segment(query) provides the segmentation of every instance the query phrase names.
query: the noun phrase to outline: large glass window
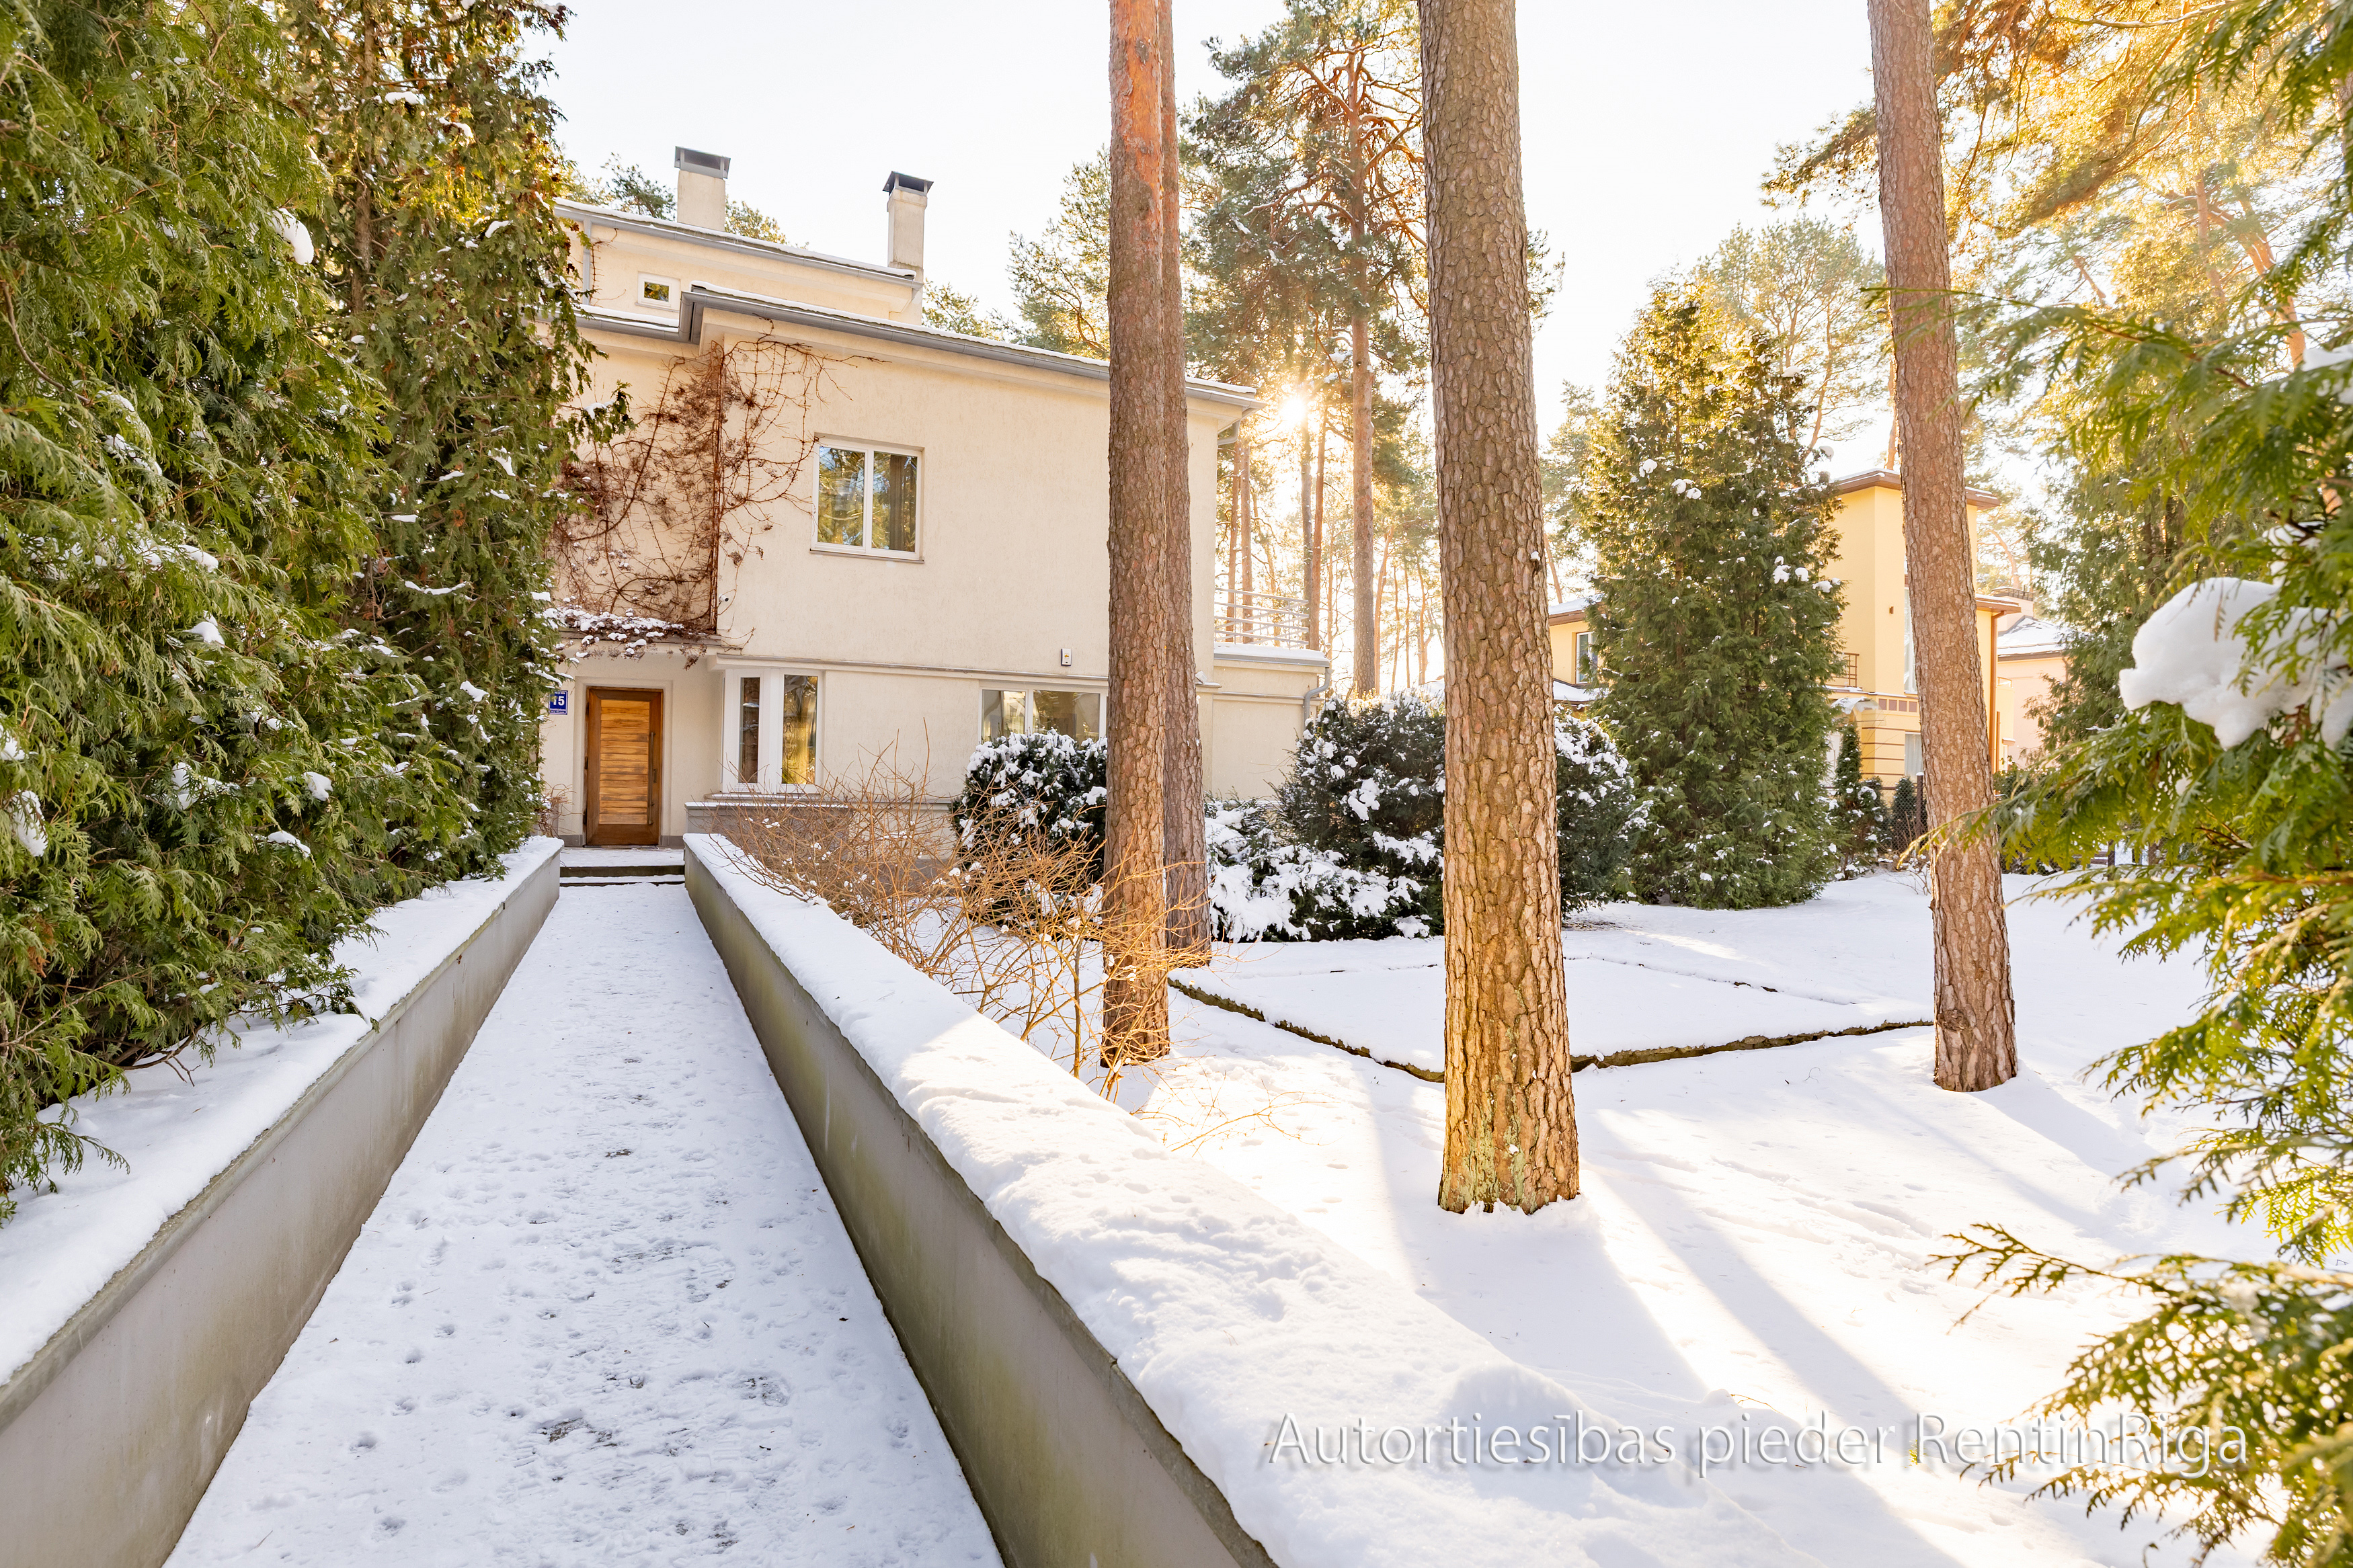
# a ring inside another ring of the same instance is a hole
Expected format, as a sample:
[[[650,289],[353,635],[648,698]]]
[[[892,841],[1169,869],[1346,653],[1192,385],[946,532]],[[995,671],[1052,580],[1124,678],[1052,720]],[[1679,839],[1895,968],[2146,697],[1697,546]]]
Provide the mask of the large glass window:
[[[982,692],[982,729],[984,741],[994,741],[1017,733],[1057,732],[1084,741],[1101,738],[1102,693],[1092,692],[986,689]]]
[[[732,676],[734,707],[723,770],[734,787],[747,789],[808,787],[817,783],[818,677],[771,671],[763,674],[741,673]]]
[[[741,677],[738,711],[737,784],[756,784],[760,753],[762,679],[756,675]]]
[[[917,549],[918,457],[908,453],[822,443],[818,451],[817,537],[818,544],[912,555]]]
[[[817,783],[818,678],[808,675],[786,675],[779,678],[780,780],[786,786],[811,786]]]

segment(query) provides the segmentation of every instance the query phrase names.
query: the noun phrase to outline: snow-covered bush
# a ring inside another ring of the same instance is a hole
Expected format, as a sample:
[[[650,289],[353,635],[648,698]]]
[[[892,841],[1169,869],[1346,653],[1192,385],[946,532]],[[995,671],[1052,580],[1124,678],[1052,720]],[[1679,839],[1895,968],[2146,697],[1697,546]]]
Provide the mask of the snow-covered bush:
[[[1095,844],[1094,874],[1101,879],[1108,753],[1103,740],[1079,740],[1050,732],[1010,735],[977,747],[968,763],[965,785],[951,811],[960,851],[968,858],[986,836],[1037,836],[1056,843],[1086,838]]]
[[[1285,842],[1324,855],[1334,868],[1415,887],[1412,908],[1393,913],[1385,908],[1355,929],[1329,931],[1334,937],[1397,935],[1396,920],[1401,914],[1418,916],[1432,932],[1442,923],[1439,867],[1442,824],[1444,721],[1441,710],[1413,693],[1397,693],[1381,699],[1329,704],[1303,729],[1292,771],[1276,794],[1279,830]]]
[[[1647,810],[1630,766],[1599,725],[1564,712],[1556,721],[1556,794],[1561,898],[1564,912],[1622,892],[1621,877],[1636,835],[1647,825]]]
[[[1430,922],[1419,912],[1426,889],[1435,889],[1438,873],[1434,838],[1430,840],[1430,861],[1421,876],[1398,876],[1352,868],[1335,851],[1303,845],[1289,838],[1274,807],[1262,801],[1210,801],[1206,826],[1214,935],[1223,941],[1308,941],[1354,937],[1430,934]]]
[[[1221,928],[1258,925],[1270,934],[1284,934],[1285,921],[1260,912],[1279,889],[1302,900],[1288,924],[1314,931],[1317,938],[1435,933],[1442,929],[1443,713],[1416,694],[1400,693],[1378,700],[1332,705],[1306,728],[1272,814],[1261,818],[1229,818],[1227,860],[1211,848],[1212,879]],[[1647,818],[1630,770],[1600,727],[1564,712],[1556,722],[1557,835],[1563,910],[1572,910],[1617,892],[1632,839]]]

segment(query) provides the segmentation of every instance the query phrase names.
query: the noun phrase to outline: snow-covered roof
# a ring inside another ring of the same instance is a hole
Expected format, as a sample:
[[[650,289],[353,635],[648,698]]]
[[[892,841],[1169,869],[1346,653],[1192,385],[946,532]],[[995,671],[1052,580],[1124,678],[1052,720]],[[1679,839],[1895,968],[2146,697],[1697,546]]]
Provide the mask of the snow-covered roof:
[[[1591,593],[1570,595],[1558,601],[1550,604],[1547,607],[1548,619],[1583,613],[1598,601],[1599,595]]]
[[[2019,658],[2063,653],[2073,629],[2061,624],[2027,615],[1999,635],[1997,641],[1998,657]]]

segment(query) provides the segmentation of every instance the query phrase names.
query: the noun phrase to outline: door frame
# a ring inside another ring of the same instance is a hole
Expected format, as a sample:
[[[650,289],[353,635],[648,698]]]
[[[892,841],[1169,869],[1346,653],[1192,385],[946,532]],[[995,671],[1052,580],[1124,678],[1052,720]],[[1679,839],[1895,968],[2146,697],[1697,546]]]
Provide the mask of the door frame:
[[[647,700],[651,710],[648,747],[648,825],[644,840],[627,840],[629,845],[659,846],[662,837],[662,767],[666,737],[666,689],[590,686],[584,688],[585,722],[583,841],[591,847],[626,842],[599,837],[598,761],[602,702],[607,697]]]

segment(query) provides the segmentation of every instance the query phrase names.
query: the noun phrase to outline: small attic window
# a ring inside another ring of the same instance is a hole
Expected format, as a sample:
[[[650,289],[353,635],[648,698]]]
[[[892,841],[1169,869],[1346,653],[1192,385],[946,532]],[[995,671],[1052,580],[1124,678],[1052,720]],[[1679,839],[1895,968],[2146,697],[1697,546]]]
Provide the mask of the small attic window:
[[[638,295],[637,302],[640,307],[672,312],[677,309],[678,287],[675,279],[641,274],[638,279]]]

